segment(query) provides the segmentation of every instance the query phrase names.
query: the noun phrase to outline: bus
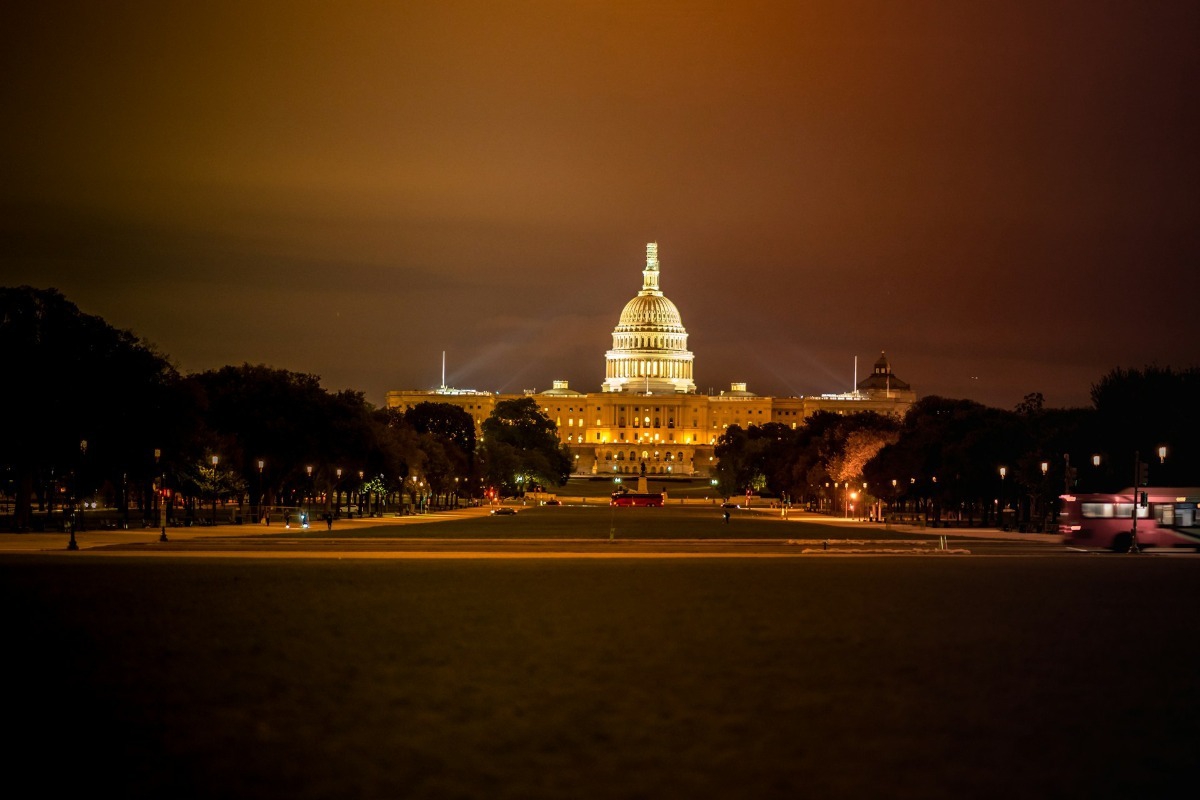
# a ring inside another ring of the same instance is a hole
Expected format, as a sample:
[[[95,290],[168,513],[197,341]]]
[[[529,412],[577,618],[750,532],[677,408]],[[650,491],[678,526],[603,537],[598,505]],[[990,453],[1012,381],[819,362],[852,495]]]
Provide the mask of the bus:
[[[1200,519],[1197,514],[1197,505],[1200,501],[1200,488],[1144,487],[1135,491],[1131,488],[1112,494],[1065,494],[1060,496],[1061,505],[1059,529],[1065,544],[1085,548],[1109,549],[1118,552],[1128,552],[1133,542],[1133,517],[1135,502],[1137,517],[1136,534],[1138,547],[1173,548],[1185,547],[1200,550]]]
[[[611,495],[610,505],[625,507],[662,507],[664,503],[664,495],[660,493],[640,493],[624,491],[618,491]]]

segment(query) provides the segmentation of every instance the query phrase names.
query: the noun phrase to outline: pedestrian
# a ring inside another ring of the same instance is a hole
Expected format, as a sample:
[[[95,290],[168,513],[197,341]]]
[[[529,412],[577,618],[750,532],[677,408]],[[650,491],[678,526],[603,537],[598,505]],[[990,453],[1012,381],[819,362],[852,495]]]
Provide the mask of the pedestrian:
[[[725,509],[723,513],[724,521],[725,524],[728,524],[730,519],[730,513],[728,509]]]
[[[285,516],[285,528],[290,529],[291,513],[286,511]]]
[[[325,512],[325,519],[327,526],[327,530],[332,530],[333,520],[333,515],[329,512]]]

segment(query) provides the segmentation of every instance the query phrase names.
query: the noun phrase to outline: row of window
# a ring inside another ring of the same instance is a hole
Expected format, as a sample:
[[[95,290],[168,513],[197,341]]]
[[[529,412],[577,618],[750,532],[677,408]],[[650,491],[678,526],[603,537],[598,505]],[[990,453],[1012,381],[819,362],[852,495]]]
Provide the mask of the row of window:
[[[669,461],[685,461],[683,452],[674,453],[666,452],[665,456],[658,451],[654,451],[652,459],[649,451],[642,451],[641,456],[641,460],[647,461],[651,460],[658,461],[662,460]],[[608,451],[605,455],[604,460],[609,461],[622,461],[626,460],[624,451],[617,451],[614,459],[614,451]],[[628,461],[637,461],[638,457],[637,452],[630,450],[628,456]]]

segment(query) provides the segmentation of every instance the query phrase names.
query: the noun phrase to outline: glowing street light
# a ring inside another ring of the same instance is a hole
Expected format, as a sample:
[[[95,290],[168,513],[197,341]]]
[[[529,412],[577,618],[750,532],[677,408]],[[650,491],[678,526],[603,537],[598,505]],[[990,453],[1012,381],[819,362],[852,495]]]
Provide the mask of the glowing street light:
[[[1160,459],[1160,464],[1165,463],[1165,459],[1167,452],[1166,446],[1160,446],[1157,451]]]
[[[211,458],[213,482],[212,514],[210,520],[210,524],[215,526],[215,513],[217,498],[217,488],[216,483],[217,477],[217,470],[219,462],[219,456],[213,455]]]
[[[340,514],[340,486],[343,472],[342,468],[339,467],[335,469],[337,481],[335,486],[334,499],[335,509],[336,513]]]

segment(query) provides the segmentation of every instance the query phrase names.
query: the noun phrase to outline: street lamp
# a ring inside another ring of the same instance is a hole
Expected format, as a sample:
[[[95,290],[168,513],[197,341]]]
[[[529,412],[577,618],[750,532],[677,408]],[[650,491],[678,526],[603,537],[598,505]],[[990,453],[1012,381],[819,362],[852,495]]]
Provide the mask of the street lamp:
[[[1165,459],[1167,452],[1166,446],[1160,446],[1157,451],[1160,459],[1160,464],[1165,463]]]
[[[312,501],[311,499],[314,493],[312,478],[313,472],[313,465],[306,465],[306,471],[309,491],[308,494],[308,498],[306,501],[306,505],[310,505]],[[304,521],[302,517],[302,522]]]
[[[76,527],[82,529],[84,504],[82,500],[81,477],[83,466],[84,458],[86,454],[87,444],[87,440],[81,440],[80,445],[80,458],[79,467],[76,472],[75,485],[76,503],[79,509],[78,516],[78,524],[74,519],[70,521],[69,525],[70,531],[70,536],[67,548],[69,550],[78,550],[78,545],[75,536]]]
[[[156,471],[160,471],[161,475],[158,494],[160,529],[160,542],[167,542],[168,538],[166,534],[166,518],[167,514],[166,499],[165,474],[165,469],[158,470],[161,456],[161,449],[155,448],[153,452],[156,466]]]
[[[258,509],[257,513],[260,520],[265,519],[263,507],[265,499],[264,473],[265,461],[260,458],[257,463],[259,474],[259,486]]]
[[[1092,463],[1094,467],[1099,467],[1101,463],[1101,456],[1098,454],[1094,454],[1092,457]]]
[[[213,490],[212,511],[211,524],[215,526],[215,513],[217,498],[217,487],[216,483],[217,479],[217,469],[219,461],[219,457],[217,455],[213,455],[211,459],[213,476],[212,479]]]

